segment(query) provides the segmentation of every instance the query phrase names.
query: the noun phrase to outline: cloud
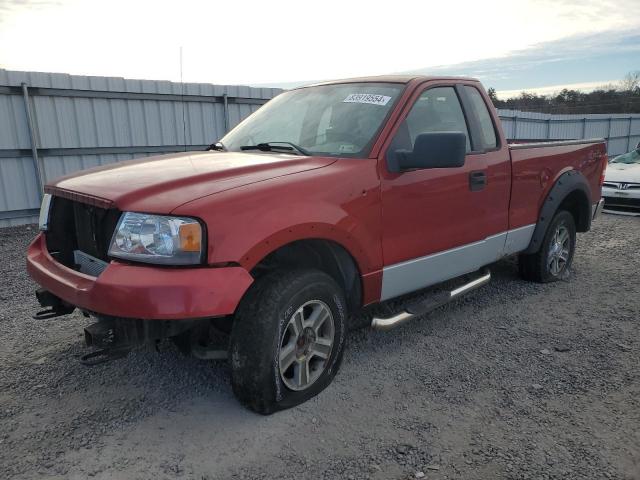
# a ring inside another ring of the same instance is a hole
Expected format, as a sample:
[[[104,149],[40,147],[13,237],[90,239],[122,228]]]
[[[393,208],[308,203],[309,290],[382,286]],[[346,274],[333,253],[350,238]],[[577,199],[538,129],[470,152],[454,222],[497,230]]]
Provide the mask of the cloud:
[[[554,95],[564,89],[584,91],[591,91],[602,88],[605,89],[609,89],[618,79],[614,80],[563,84],[557,85],[551,85],[543,87],[539,87],[523,89],[507,90],[499,90],[496,92],[498,97],[502,100],[519,96],[524,91],[541,95]]]
[[[542,42],[527,48],[514,51],[503,57],[492,58],[469,62],[465,62],[454,65],[444,65],[411,71],[411,73],[432,70],[445,70],[453,67],[457,69],[471,69],[475,71],[495,72],[496,70],[529,68],[535,65],[546,63],[558,62],[569,59],[585,58],[610,53],[614,50],[620,52],[626,51],[631,52],[640,52],[640,34],[633,30],[624,30],[596,34],[577,35],[550,42]],[[507,59],[509,63],[502,63]]]
[[[469,62],[425,68],[400,73],[410,73],[430,75],[448,75],[471,76],[481,79],[487,86],[493,86],[499,90],[517,90],[561,87],[567,84],[582,84],[584,88],[610,83],[614,79],[620,79],[626,72],[640,68],[640,33],[635,30],[617,30],[597,34],[577,35],[550,42],[545,42],[512,52],[507,55]]]
[[[266,8],[263,0],[183,0],[179,2],[160,0],[1,0],[3,7],[0,46],[0,63],[13,69],[175,80],[180,79],[179,47],[184,46],[184,81],[244,84],[288,82],[298,79],[324,79],[377,74],[475,62],[485,58],[505,58],[515,51],[536,51],[535,45],[585,33],[604,35],[622,29],[640,29],[640,0],[583,0],[579,2],[564,0],[460,0],[456,2],[416,2],[412,0],[395,0],[392,6],[381,0],[326,0],[311,2],[296,0],[272,0]],[[527,67],[513,64],[499,65],[477,64],[475,70],[504,80]],[[546,58],[542,56],[537,61],[544,64]]]
[[[635,30],[617,30],[597,34],[577,35],[555,41],[538,43],[528,48],[514,51],[506,55],[467,62],[429,67],[406,71],[388,71],[382,73],[389,73],[445,76],[467,76],[479,78],[487,87],[491,86],[497,89],[502,98],[518,95],[522,90],[541,93],[555,92],[565,88],[588,90],[620,80],[628,71],[640,69],[640,33]],[[289,88],[320,81],[322,78],[300,81],[259,84],[257,86],[271,86]]]
[[[30,11],[34,11],[41,10],[46,8],[59,7],[63,5],[63,0],[0,0],[0,24],[18,13],[24,13]]]

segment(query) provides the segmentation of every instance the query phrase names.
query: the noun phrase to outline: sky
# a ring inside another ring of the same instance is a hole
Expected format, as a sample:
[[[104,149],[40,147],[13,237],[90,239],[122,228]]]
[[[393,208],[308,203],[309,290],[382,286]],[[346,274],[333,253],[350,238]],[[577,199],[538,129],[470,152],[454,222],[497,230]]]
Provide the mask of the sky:
[[[252,85],[289,86],[327,79],[394,73],[423,73],[439,75],[468,75],[478,77],[506,98],[523,90],[551,93],[567,86],[586,90],[621,79],[627,71],[640,70],[640,0],[498,0],[439,2],[397,0],[393,2],[329,0],[313,1],[182,0],[178,2],[121,0],[0,0],[0,68],[178,81]]]

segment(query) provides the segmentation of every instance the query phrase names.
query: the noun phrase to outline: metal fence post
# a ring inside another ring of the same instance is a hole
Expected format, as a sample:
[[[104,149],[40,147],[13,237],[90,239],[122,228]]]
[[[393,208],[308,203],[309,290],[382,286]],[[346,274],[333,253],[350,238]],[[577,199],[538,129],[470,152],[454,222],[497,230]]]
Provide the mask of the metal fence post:
[[[22,89],[24,103],[30,139],[33,162],[36,179],[38,187],[39,199],[42,199],[44,184],[43,185],[42,171],[40,161],[38,154],[37,142],[35,133],[34,124],[30,103],[27,84],[23,82],[21,85]]]
[[[627,136],[627,147],[626,152],[627,152],[631,151],[631,134],[633,117],[631,116],[629,116],[629,122]]]
[[[550,139],[551,137],[551,117],[548,117],[546,121],[547,128],[546,131],[546,139]]]
[[[583,117],[582,122],[582,131],[581,138],[584,139],[586,138],[586,130],[587,118],[585,117]]]
[[[612,124],[613,117],[610,116],[608,120],[608,125],[606,137],[605,136],[606,140],[607,154],[609,153],[609,146],[611,134]]]
[[[228,100],[228,96],[225,92],[225,94],[223,94],[223,102],[224,118],[224,122],[225,134],[228,133],[229,129],[229,119]]]
[[[517,131],[518,121],[517,123],[518,117],[517,112],[516,112],[513,118],[513,122],[514,130],[513,138],[516,139],[518,138]]]

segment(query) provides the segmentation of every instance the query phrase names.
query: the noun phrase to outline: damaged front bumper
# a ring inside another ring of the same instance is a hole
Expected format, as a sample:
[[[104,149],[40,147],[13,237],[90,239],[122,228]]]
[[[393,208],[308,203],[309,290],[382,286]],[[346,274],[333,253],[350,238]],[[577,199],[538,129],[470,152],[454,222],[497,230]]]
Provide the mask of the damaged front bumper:
[[[100,275],[96,277],[79,272],[57,262],[47,251],[45,235],[39,234],[29,246],[27,256],[27,270],[30,276],[47,291],[62,300],[65,305],[76,307],[84,311],[108,316],[152,320],[180,320],[218,317],[233,314],[240,300],[254,280],[243,267],[209,268],[205,267],[191,268],[172,268],[133,264],[111,261]]]
[[[234,313],[239,302],[254,280],[242,267],[209,268],[167,268],[111,261],[98,276],[87,275],[59,263],[48,253],[45,235],[39,234],[29,247],[27,257],[27,272],[42,288],[36,291],[38,302],[47,309],[37,313],[34,317],[38,319],[48,319],[71,313],[76,308],[96,318],[97,322],[85,328],[85,339],[87,346],[97,349],[81,357],[81,363],[93,365],[124,356],[135,346],[179,335],[192,329],[208,325],[211,319],[228,316]]]

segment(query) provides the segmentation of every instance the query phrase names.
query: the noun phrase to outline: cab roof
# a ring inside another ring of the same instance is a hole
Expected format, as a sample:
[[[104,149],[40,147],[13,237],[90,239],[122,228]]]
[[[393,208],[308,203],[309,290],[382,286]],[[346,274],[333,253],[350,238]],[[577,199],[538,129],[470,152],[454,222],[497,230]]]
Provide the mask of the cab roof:
[[[432,80],[462,80],[466,81],[479,82],[478,79],[469,77],[449,76],[436,76],[414,75],[381,75],[379,76],[371,76],[342,79],[328,81],[316,83],[307,86],[329,85],[333,84],[356,83],[392,83],[407,84],[414,80],[421,80],[425,81]]]

